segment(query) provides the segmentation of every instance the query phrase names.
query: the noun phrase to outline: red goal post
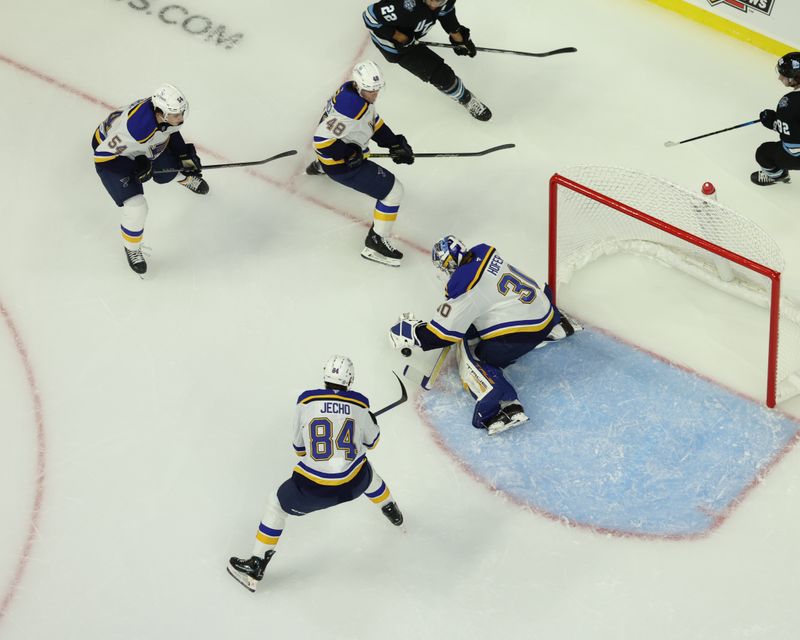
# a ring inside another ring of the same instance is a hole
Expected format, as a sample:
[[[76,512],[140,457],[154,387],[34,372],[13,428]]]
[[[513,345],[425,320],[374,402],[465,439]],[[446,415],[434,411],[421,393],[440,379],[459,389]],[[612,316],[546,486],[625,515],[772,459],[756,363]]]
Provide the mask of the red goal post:
[[[616,167],[580,166],[552,175],[549,187],[549,241],[548,280],[555,299],[559,285],[568,281],[574,272],[601,256],[622,252],[643,254],[683,271],[719,289],[766,308],[769,316],[766,392],[765,401],[769,407],[800,392],[800,378],[794,373],[800,366],[800,311],[792,301],[781,297],[781,276],[784,266],[783,256],[773,238],[756,224],[713,200],[691,192],[659,178]],[[791,338],[781,350],[779,339],[788,334]]]

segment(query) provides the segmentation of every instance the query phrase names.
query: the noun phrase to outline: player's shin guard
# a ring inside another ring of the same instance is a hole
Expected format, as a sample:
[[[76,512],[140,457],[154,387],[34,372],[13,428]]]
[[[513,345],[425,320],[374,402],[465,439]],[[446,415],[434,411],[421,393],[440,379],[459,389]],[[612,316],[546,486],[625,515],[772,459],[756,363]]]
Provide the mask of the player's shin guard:
[[[277,494],[273,494],[268,501],[266,508],[261,520],[252,551],[253,556],[263,557],[266,552],[270,550],[274,550],[282,533],[288,515],[281,507],[278,499]]]
[[[372,472],[372,479],[364,495],[381,508],[383,514],[394,526],[401,526],[403,523],[403,515],[396,503],[393,499],[387,485],[379,475],[375,472],[373,467]]]
[[[143,195],[137,195],[123,202],[121,214],[121,230],[124,246],[131,251],[136,251],[140,250],[144,227],[148,212],[148,206],[146,200]]]
[[[395,178],[391,191],[382,199],[377,201],[375,207],[373,215],[373,226],[375,233],[383,237],[390,237],[395,222],[397,218],[404,191],[403,187],[399,180]]]

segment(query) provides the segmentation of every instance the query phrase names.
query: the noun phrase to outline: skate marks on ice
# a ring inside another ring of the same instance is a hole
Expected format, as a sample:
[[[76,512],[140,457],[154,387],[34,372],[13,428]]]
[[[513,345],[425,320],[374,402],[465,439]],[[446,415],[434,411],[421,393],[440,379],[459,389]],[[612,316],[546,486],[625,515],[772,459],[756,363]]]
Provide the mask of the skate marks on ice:
[[[492,438],[471,426],[473,401],[462,389],[452,363],[442,375],[435,390],[422,395],[419,404],[427,420],[438,433],[443,446],[485,483],[545,516],[613,534],[677,539],[702,537],[715,529],[798,437],[800,422],[731,392],[703,378],[596,331],[586,330],[570,339],[537,351],[506,370],[531,420],[528,424]]]

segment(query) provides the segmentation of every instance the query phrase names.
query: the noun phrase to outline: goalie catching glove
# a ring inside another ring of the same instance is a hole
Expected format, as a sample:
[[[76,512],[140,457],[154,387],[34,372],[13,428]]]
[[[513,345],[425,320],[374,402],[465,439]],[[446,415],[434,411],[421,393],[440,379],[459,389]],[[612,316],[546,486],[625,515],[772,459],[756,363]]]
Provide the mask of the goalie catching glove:
[[[416,327],[426,324],[423,321],[415,320],[413,313],[402,313],[398,322],[390,328],[390,338],[393,348],[397,349],[401,349],[405,347],[419,347],[422,345],[416,335]]]

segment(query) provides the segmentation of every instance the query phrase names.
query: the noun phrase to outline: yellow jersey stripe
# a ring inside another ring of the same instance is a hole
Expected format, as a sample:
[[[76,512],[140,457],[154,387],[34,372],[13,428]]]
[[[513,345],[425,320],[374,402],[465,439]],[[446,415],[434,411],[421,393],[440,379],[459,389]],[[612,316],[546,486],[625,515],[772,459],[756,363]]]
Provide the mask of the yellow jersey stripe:
[[[476,273],[474,277],[466,289],[468,291],[475,286],[480,279],[484,272],[490,262],[491,257],[494,255],[495,251],[494,247],[490,247],[484,258],[481,266]]]
[[[361,119],[367,110],[369,106],[369,103],[365,102],[365,103],[360,111],[354,118],[354,120],[358,120]]]
[[[320,400],[333,400],[335,401],[352,403],[367,409],[369,408],[367,404],[356,399],[333,394],[319,394],[321,395],[308,396],[301,401],[301,404],[306,404],[313,401]]]
[[[442,339],[452,343],[456,343],[460,342],[460,338],[456,338],[443,333],[436,328],[436,327],[429,323],[427,326],[428,330],[438,337]]]
[[[328,486],[336,486],[344,484],[352,480],[361,470],[366,462],[365,458],[357,466],[352,469],[350,473],[343,477],[334,479],[324,478],[316,475],[312,472],[299,466],[295,466],[294,471],[314,482],[317,484]]]

